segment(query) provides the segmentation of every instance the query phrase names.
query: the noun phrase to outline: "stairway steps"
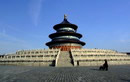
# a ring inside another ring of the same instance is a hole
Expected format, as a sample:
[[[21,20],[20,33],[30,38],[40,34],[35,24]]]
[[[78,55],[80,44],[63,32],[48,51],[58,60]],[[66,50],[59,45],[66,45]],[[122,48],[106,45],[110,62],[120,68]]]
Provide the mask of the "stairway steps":
[[[60,67],[72,67],[74,65],[71,63],[72,59],[70,55],[69,51],[61,51],[61,53],[60,53],[57,66]]]

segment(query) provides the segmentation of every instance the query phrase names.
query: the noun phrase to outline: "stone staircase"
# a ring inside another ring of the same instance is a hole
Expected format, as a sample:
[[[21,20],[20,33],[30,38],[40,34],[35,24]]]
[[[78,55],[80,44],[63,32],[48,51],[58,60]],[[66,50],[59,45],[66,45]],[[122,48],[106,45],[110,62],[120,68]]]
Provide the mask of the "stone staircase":
[[[70,51],[61,51],[61,53],[60,53],[57,65],[57,67],[72,67],[73,66],[72,62],[72,58],[69,52]]]

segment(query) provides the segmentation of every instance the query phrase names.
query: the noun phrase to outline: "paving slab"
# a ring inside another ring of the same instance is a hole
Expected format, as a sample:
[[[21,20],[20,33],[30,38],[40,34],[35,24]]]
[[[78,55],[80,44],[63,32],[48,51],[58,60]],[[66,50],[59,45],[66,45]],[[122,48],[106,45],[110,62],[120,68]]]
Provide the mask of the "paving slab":
[[[109,70],[107,71],[101,71],[97,69],[100,67],[96,66],[98,67],[41,67],[23,66],[0,66],[0,82],[130,82],[130,65],[122,65],[120,66],[109,66]]]

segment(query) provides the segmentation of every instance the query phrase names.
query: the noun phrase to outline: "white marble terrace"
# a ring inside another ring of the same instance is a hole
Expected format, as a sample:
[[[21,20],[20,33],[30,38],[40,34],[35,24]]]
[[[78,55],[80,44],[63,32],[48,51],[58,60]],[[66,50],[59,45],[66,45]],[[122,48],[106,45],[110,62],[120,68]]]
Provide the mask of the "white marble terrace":
[[[124,53],[120,53],[116,51],[112,50],[98,49],[71,49],[70,54],[72,57],[73,65],[76,66],[99,66],[103,64],[105,59],[109,60],[108,61],[108,64],[111,65],[115,65],[130,64],[130,56],[128,56],[128,55]],[[53,66],[57,66],[58,61],[59,57],[59,55],[63,55],[59,52],[61,52],[60,49],[38,49],[36,50],[23,50],[17,51],[17,52],[13,54],[9,54],[2,56],[0,56],[0,64],[4,64],[3,65],[7,64],[11,65],[9,64],[18,65],[23,65],[23,64],[32,66],[32,65],[36,66],[34,65],[43,66],[48,66],[54,64]]]
[[[130,64],[130,56],[129,56],[126,54],[117,52],[117,51],[110,50],[100,49],[71,49],[72,59],[73,57],[74,66],[79,66],[77,65],[82,66],[98,66],[103,64],[105,59],[108,60],[109,65],[113,65],[126,64]]]
[[[17,52],[13,54],[9,54],[2,56],[0,56],[0,62],[4,62],[3,65],[6,61],[6,63],[9,62],[7,63],[12,62],[13,64],[13,60],[15,62],[46,62],[47,63],[48,62],[53,63],[51,62],[56,61],[57,56],[60,54],[60,50],[58,49],[39,49],[37,50],[25,50],[17,51]]]

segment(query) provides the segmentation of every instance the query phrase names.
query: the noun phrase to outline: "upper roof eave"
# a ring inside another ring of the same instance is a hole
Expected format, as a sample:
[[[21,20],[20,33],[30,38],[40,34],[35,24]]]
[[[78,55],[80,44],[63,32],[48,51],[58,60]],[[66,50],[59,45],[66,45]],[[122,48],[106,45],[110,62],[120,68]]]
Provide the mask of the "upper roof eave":
[[[78,27],[77,25],[73,24],[71,24],[65,17],[64,20],[60,23],[53,26],[54,29],[56,30],[63,27],[67,26],[72,28],[76,30]]]

